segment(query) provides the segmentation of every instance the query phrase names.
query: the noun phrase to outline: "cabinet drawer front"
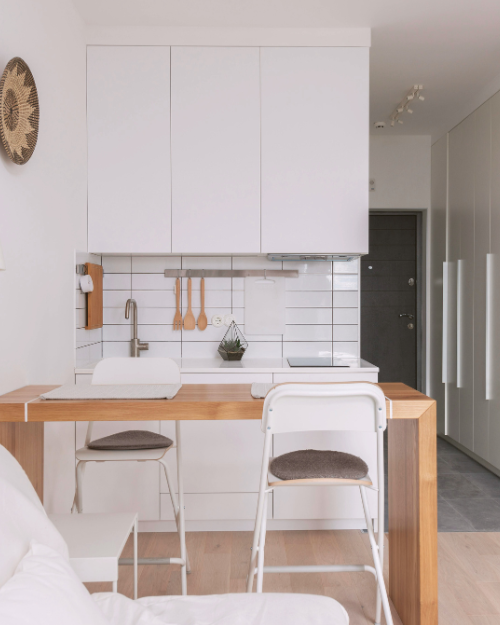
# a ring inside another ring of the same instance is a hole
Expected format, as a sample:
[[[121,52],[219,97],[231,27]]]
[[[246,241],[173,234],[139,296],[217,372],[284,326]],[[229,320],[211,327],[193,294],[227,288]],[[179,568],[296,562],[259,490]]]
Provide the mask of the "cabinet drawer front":
[[[185,494],[185,500],[186,520],[254,520],[256,514],[258,493],[229,493],[227,494],[215,493],[213,494]],[[174,520],[171,502],[167,493],[161,496],[161,520]],[[268,512],[268,518],[272,518],[272,494],[269,495]]]

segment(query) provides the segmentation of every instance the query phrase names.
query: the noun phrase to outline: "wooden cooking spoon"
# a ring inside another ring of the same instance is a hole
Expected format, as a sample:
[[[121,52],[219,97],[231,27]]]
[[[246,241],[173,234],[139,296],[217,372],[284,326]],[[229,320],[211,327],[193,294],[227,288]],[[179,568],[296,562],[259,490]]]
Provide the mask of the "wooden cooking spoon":
[[[204,278],[201,278],[200,285],[201,307],[201,311],[197,322],[199,331],[204,331],[207,326],[207,317],[205,311],[205,285]]]
[[[192,304],[192,282],[191,278],[188,278],[188,309],[185,316],[184,321],[184,330],[194,330],[196,325],[195,319],[191,308]]]

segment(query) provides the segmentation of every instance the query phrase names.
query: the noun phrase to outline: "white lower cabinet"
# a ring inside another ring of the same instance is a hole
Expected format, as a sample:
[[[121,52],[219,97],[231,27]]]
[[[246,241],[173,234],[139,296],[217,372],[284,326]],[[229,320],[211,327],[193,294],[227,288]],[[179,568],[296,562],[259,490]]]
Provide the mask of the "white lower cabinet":
[[[191,494],[187,493],[185,499],[186,521],[246,521],[255,519],[258,493],[205,493]],[[169,494],[161,494],[161,520],[174,521]],[[272,495],[269,495],[268,512],[268,518],[272,518]]]

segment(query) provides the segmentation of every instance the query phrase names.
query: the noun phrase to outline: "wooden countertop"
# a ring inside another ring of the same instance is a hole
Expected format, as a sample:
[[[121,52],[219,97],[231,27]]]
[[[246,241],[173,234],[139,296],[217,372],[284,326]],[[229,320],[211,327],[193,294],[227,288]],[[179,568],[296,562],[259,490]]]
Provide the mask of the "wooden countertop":
[[[173,400],[43,400],[39,398],[41,394],[58,387],[58,385],[27,386],[0,396],[0,422],[25,422],[27,417],[28,422],[77,421],[178,420],[238,420],[261,419],[264,399],[253,399],[250,393],[251,384],[185,384]],[[379,383],[385,395],[393,401],[393,419],[418,419],[434,403],[432,399],[401,383]]]

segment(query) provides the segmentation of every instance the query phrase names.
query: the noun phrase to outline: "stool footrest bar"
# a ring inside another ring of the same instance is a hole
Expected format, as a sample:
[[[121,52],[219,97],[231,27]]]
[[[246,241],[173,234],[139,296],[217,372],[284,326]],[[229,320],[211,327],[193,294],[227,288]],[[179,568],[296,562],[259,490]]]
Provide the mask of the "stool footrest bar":
[[[172,557],[174,558],[138,558],[137,562],[139,566],[140,565],[155,565],[176,564],[185,565],[184,559]],[[134,562],[133,558],[119,558],[119,565],[133,565]]]
[[[302,566],[299,565],[295,566],[263,566],[264,573],[297,573],[314,572],[318,573],[339,572],[371,572],[376,578],[376,572],[373,567],[366,565],[306,565]]]

